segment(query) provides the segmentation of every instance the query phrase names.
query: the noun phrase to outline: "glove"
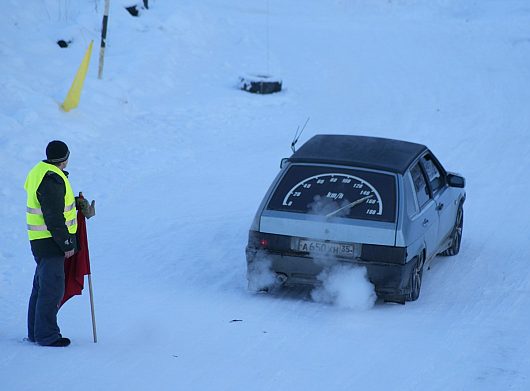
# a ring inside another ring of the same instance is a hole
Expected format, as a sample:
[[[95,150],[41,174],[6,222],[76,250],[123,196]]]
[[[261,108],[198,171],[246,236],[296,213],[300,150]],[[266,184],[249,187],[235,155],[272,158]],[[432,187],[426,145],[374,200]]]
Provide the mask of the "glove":
[[[95,200],[93,200],[90,204],[83,196],[81,192],[77,198],[76,196],[76,205],[79,210],[81,210],[82,214],[88,219],[94,216],[95,216]]]
[[[88,201],[85,200],[86,204],[86,206],[82,209],[81,210],[84,216],[88,219],[94,216],[95,216],[96,212],[95,211],[95,200],[92,200],[92,201],[89,206]]]

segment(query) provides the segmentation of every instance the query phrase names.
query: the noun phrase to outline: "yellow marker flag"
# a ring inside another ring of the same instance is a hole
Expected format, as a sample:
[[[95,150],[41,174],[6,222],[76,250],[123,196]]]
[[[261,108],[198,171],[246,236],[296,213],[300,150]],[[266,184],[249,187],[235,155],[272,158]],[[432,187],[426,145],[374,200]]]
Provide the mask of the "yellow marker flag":
[[[88,69],[89,64],[93,45],[93,41],[91,41],[76,75],[64,102],[61,106],[63,110],[68,112],[72,109],[77,107],[80,100],[81,93]]]

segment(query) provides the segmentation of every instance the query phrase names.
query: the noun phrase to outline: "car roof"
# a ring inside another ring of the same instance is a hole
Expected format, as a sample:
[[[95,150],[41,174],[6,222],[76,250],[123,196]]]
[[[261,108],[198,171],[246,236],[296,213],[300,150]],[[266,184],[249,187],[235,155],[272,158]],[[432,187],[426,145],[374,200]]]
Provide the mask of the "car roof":
[[[384,138],[352,135],[316,135],[303,144],[288,160],[294,163],[309,163],[332,164],[375,169],[399,173],[404,173],[413,161],[428,148],[424,145],[405,141]]]

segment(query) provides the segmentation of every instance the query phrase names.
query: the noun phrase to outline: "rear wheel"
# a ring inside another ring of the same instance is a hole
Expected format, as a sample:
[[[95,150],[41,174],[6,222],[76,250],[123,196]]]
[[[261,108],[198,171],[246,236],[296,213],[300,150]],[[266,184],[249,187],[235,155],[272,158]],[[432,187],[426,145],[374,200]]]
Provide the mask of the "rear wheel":
[[[410,293],[406,297],[406,301],[414,301],[419,298],[422,282],[423,269],[424,265],[424,256],[423,252],[418,255],[415,264],[411,272],[410,281],[410,285],[411,289]]]
[[[452,239],[451,246],[440,254],[444,256],[453,256],[458,254],[460,249],[462,237],[463,227],[463,207],[461,204],[458,210],[455,224],[452,235]]]

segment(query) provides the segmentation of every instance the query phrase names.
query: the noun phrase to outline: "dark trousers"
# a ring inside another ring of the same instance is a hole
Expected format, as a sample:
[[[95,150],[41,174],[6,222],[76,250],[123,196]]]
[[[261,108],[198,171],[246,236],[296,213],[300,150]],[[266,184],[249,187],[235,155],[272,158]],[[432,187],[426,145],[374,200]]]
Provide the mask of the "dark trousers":
[[[48,345],[53,343],[61,337],[59,327],[57,324],[57,314],[61,300],[64,294],[65,285],[64,262],[64,257],[52,256],[54,257],[34,257],[37,264],[33,282],[33,287],[29,301],[28,316],[28,339],[36,342],[42,345]]]

